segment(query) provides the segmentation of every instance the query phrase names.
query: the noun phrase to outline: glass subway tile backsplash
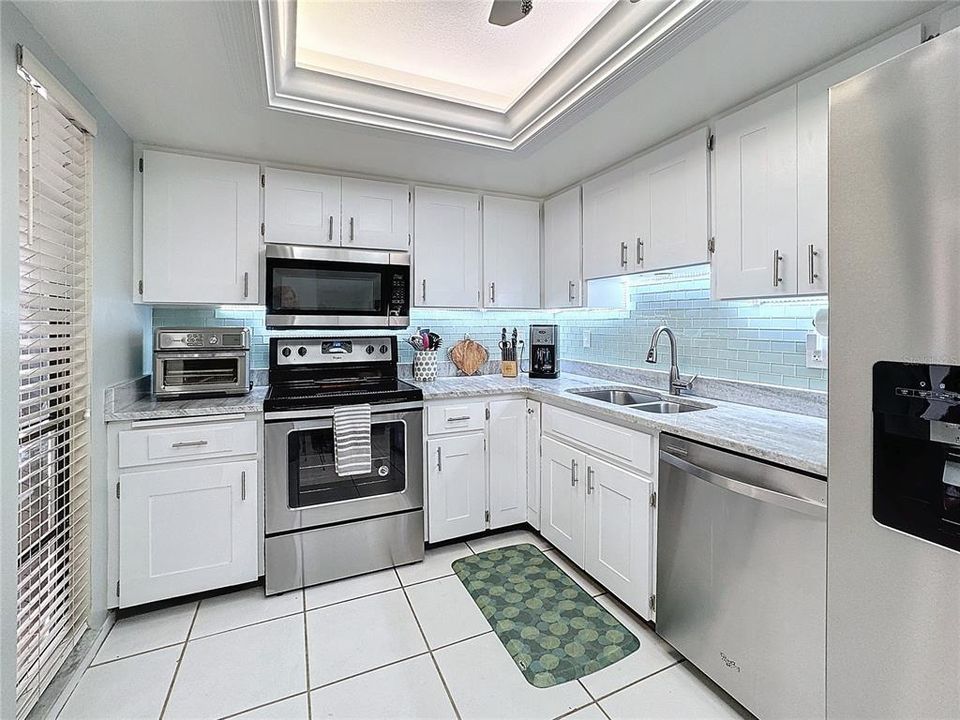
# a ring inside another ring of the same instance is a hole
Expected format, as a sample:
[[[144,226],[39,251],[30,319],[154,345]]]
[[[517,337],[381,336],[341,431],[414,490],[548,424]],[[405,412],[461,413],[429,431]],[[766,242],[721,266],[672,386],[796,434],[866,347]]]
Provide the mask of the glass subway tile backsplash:
[[[620,309],[501,311],[412,309],[411,328],[427,327],[441,335],[447,348],[467,335],[486,346],[492,359],[499,357],[497,348],[501,327],[518,328],[521,338],[527,338],[530,323],[557,323],[560,327],[560,359],[564,358],[632,367],[646,367],[645,358],[653,330],[660,324],[667,324],[677,333],[680,373],[816,390],[826,390],[826,370],[805,368],[805,339],[817,311],[826,307],[826,298],[793,299],[762,301],[711,301],[709,273],[702,269],[665,276],[634,276],[624,281],[625,308]],[[267,368],[269,337],[288,335],[383,335],[385,331],[274,331],[264,328],[264,308],[234,306],[226,307],[156,307],[153,311],[153,326],[185,326],[248,325],[253,331],[252,367]],[[662,336],[657,368],[668,370],[670,356],[667,340]],[[412,362],[412,349],[401,341],[401,362]],[[147,355],[152,351],[150,337],[145,342]],[[409,331],[396,333],[402,340]]]

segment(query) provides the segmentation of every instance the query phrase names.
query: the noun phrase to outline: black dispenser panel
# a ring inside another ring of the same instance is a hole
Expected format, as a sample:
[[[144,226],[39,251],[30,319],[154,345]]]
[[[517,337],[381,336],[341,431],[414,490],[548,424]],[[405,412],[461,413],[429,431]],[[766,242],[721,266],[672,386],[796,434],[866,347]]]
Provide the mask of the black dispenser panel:
[[[960,550],[960,366],[932,365],[889,362],[878,362],[873,369],[874,450],[873,459],[873,516],[882,524],[955,550]]]

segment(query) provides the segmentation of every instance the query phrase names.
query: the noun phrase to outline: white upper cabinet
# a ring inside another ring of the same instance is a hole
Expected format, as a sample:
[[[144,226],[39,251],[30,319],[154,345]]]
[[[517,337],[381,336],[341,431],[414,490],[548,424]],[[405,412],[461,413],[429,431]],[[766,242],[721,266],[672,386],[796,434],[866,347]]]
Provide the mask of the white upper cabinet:
[[[454,307],[477,308],[480,301],[480,196],[475,194],[441,189],[417,187],[415,191],[414,226],[414,277],[413,300],[417,307]]]
[[[716,124],[716,216],[715,294],[722,299],[794,295],[797,287],[797,88],[793,85],[721,119]]]
[[[142,301],[150,303],[235,304],[257,303],[259,256],[259,165],[226,161],[148,150],[143,153],[142,215],[143,229],[142,277],[143,283]]]
[[[341,200],[342,218],[341,244],[345,247],[404,250],[410,248],[409,223],[409,187],[405,184],[349,178],[343,178],[341,188],[342,196]]]
[[[485,294],[483,302],[485,307],[498,308],[540,308],[540,202],[489,196],[483,196],[483,271]]]
[[[638,162],[637,180],[638,237],[634,260],[638,271],[659,270],[709,262],[708,240],[709,236],[708,211],[708,131],[704,127],[641,157]]]
[[[583,184],[583,280],[631,273],[636,271],[636,254],[638,238],[637,162],[634,161]]]
[[[582,288],[581,197],[581,187],[575,187],[546,201],[543,207],[544,241],[543,248],[543,300],[545,308],[581,307]]]
[[[337,246],[341,244],[341,181],[340,177],[298,171],[277,169],[266,167],[264,171],[264,238],[265,242],[320,246]]]
[[[797,289],[799,294],[825,294],[828,290],[827,197],[828,193],[827,180],[829,91],[830,87],[922,43],[922,25],[915,25],[819,72],[799,82],[798,87],[798,240]]]

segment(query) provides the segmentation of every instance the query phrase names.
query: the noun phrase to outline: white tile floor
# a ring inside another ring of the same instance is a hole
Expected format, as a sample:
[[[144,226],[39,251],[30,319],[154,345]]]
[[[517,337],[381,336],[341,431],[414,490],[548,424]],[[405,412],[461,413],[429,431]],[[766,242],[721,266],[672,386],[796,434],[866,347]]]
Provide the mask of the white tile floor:
[[[750,717],[641,622],[568,563],[539,536],[517,530],[430,550],[424,562],[265,599],[261,588],[248,589],[125,618],[117,622],[60,714],[60,719],[165,718],[243,718],[247,720],[306,720],[323,718],[392,719],[450,718],[464,720],[497,718],[595,720],[720,718],[731,719]],[[518,542],[533,542],[641,639],[640,649],[618,663],[583,678],[542,690],[528,684],[450,567],[453,559]]]

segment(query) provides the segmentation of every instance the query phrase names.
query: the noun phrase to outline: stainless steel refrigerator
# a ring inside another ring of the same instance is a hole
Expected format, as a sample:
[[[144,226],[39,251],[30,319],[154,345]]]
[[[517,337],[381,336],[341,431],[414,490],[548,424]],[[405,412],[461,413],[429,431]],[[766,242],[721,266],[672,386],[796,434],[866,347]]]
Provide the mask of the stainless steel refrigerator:
[[[830,96],[829,174],[830,319],[827,628],[827,718],[960,718],[960,143],[960,29],[946,34],[832,88]]]

